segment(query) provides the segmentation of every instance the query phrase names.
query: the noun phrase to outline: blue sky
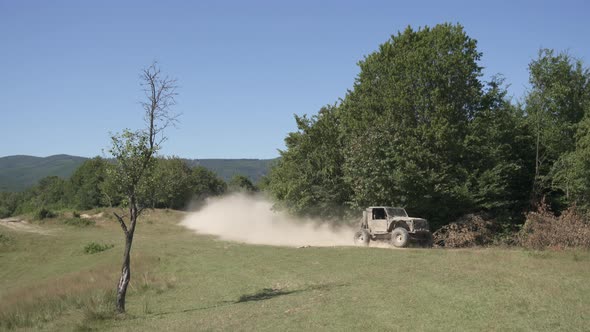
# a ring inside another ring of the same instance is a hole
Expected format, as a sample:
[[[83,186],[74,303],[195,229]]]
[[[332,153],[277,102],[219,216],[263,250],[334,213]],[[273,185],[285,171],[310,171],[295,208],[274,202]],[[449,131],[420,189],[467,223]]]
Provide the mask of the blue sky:
[[[178,79],[180,87],[176,111],[182,113],[179,126],[168,131],[162,154],[193,158],[275,158],[287,133],[296,129],[293,114],[315,114],[321,106],[334,103],[351,87],[358,72],[357,62],[394,34],[410,25],[415,28],[444,22],[461,23],[472,38],[477,39],[486,78],[499,73],[506,77],[510,94],[518,101],[528,87],[527,65],[542,47],[564,50],[590,64],[590,1],[487,1],[481,5],[473,1],[288,1],[19,1],[0,0],[0,156],[19,154],[45,156],[61,153],[85,156],[101,155],[109,144],[109,133],[142,126],[141,95],[138,71],[158,59],[163,71]]]

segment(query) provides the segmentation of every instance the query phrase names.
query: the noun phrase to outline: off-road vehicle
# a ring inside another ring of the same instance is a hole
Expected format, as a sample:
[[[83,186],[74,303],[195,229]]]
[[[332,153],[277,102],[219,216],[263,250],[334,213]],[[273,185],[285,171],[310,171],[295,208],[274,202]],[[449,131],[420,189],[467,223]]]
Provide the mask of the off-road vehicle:
[[[354,235],[354,244],[368,246],[370,241],[388,241],[395,247],[407,247],[411,241],[427,247],[432,246],[432,237],[427,220],[422,218],[409,217],[404,208],[379,206],[377,207],[370,207],[363,211],[361,222],[360,230]]]

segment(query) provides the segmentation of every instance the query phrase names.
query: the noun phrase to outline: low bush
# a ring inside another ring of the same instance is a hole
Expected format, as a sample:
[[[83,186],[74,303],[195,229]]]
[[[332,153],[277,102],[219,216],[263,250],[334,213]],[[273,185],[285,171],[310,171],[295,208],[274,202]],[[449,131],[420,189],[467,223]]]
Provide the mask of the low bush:
[[[61,222],[66,225],[73,226],[83,227],[95,225],[95,221],[89,219],[75,218],[68,218],[70,219],[65,219]]]
[[[52,218],[56,216],[56,214],[50,210],[46,208],[41,208],[41,209],[37,211],[35,215],[35,219],[39,220],[43,220],[48,218]]]
[[[587,217],[578,211],[575,207],[571,207],[559,216],[554,215],[545,204],[542,204],[536,212],[531,212],[526,215],[526,220],[519,235],[519,242],[524,247],[532,249],[539,249],[552,248],[556,249],[575,248],[590,248],[590,224]]]
[[[105,251],[109,249],[114,247],[114,245],[112,244],[102,244],[94,242],[91,242],[84,247],[84,252],[88,254],[93,254]]]
[[[0,206],[0,219],[11,217],[12,213],[8,208]]]

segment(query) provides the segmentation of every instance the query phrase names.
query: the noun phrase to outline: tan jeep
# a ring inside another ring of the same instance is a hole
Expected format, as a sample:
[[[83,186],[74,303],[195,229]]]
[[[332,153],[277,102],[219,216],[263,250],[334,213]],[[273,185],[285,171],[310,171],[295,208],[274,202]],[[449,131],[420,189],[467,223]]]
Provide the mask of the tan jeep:
[[[423,246],[429,247],[432,246],[432,237],[427,220],[422,218],[409,217],[404,208],[392,207],[377,206],[368,208],[364,211],[362,216],[360,230],[354,235],[354,244],[368,246],[371,240],[376,241],[389,241],[394,247],[404,247],[408,246],[410,242],[415,242]]]

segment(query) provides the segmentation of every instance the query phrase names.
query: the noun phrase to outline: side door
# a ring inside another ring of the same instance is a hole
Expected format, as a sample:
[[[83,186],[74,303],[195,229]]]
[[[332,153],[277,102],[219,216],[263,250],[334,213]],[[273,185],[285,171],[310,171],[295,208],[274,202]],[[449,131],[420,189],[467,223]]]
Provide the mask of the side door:
[[[387,232],[388,222],[386,213],[384,208],[374,208],[372,209],[368,209],[367,212],[368,223],[370,230],[374,233],[380,233]]]

